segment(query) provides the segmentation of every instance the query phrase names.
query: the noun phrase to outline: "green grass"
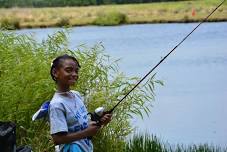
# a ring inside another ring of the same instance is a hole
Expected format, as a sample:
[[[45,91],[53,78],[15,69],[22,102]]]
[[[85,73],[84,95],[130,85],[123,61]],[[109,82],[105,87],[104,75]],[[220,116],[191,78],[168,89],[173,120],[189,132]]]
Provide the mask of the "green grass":
[[[144,135],[140,134],[132,137],[127,143],[125,148],[125,152],[227,152],[227,147],[224,148],[212,145],[206,144],[202,144],[194,145],[196,144],[188,145],[179,144],[177,145],[171,145],[160,140],[155,136],[150,136],[146,134]]]
[[[113,5],[90,6],[84,7],[68,7],[46,8],[20,8],[0,9],[0,21],[6,19],[19,22],[19,27],[14,28],[30,28],[37,27],[70,26],[93,25],[113,25],[124,24],[147,23],[157,23],[180,22],[195,22],[200,21],[212,11],[221,1],[219,0],[194,0],[192,1],[168,2],[155,3],[137,4]],[[208,21],[212,22],[221,21],[227,21],[227,2],[225,2],[222,7],[217,10],[209,19]],[[195,9],[195,14],[193,17],[192,12]]]
[[[140,135],[135,135],[126,145],[125,152],[165,152],[167,151],[165,145],[160,142],[156,136]]]

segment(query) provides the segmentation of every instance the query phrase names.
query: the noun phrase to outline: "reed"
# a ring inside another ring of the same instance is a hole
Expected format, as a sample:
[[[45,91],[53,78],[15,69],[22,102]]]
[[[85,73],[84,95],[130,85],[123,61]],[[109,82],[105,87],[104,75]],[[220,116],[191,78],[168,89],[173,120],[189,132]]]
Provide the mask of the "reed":
[[[227,147],[221,147],[213,145],[206,144],[200,144],[184,145],[182,144],[172,145],[167,142],[164,142],[159,139],[155,136],[154,135],[142,134],[136,134],[126,143],[125,152],[227,152]]]

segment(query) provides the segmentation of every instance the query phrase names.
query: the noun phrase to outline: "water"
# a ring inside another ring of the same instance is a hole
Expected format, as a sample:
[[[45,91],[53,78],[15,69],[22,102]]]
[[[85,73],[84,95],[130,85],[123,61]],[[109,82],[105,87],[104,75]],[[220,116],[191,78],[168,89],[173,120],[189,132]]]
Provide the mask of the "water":
[[[227,85],[226,87],[227,77],[227,22],[221,23],[205,23],[197,30],[170,56],[167,59],[155,72],[157,72],[157,79],[164,80],[165,86],[156,88],[156,99],[151,110],[150,117],[146,117],[142,120],[136,117],[132,122],[139,132],[147,132],[151,134],[155,134],[163,140],[173,144],[178,143],[190,144],[193,143],[209,143],[221,146],[227,146],[227,123],[226,119],[227,113]],[[121,57],[121,61],[119,62],[120,70],[125,72],[129,76],[136,76],[141,77],[147,72],[188,33],[198,24],[194,23],[191,24],[157,24],[131,25],[111,27],[100,27],[92,26],[72,28],[69,39],[71,49],[79,45],[84,43],[91,46],[96,43],[101,42],[106,47],[106,52],[116,59]],[[45,29],[29,29],[16,31],[19,33],[35,33],[37,40],[45,39],[48,35],[60,29],[57,28],[49,28]]]

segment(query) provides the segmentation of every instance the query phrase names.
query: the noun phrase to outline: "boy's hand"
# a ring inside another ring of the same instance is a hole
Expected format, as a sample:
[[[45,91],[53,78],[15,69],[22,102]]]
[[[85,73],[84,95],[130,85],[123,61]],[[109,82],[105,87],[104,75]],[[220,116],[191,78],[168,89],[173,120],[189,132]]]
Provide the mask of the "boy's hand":
[[[93,121],[91,121],[88,127],[88,128],[85,129],[87,137],[88,136],[95,136],[93,135],[97,134],[98,130],[99,132],[100,126],[97,125],[97,122]]]
[[[104,126],[108,124],[111,120],[112,116],[112,114],[106,114],[103,116],[102,117],[100,120],[101,121],[101,125],[105,125]]]

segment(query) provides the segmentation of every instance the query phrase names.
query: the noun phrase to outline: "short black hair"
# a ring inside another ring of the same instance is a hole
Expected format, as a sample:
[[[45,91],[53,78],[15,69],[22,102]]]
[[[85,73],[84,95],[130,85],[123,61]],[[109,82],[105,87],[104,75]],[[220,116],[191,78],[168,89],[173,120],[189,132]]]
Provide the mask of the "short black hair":
[[[66,54],[59,56],[52,61],[52,63],[50,71],[51,76],[54,81],[57,81],[52,72],[53,72],[53,69],[59,68],[59,67],[63,60],[68,59],[72,59],[76,64],[77,62],[78,67],[80,68],[81,67],[77,59],[74,57],[67,54]]]

